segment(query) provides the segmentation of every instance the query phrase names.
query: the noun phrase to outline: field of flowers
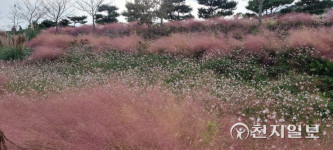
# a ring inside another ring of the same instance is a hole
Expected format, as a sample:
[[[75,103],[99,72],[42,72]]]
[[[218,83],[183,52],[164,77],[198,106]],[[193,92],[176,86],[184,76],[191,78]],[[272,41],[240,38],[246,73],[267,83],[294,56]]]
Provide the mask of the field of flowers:
[[[133,23],[125,24],[118,23],[100,26],[94,32],[91,26],[61,28],[58,35],[53,28],[46,30],[24,44],[26,57],[18,61],[0,61],[0,128],[10,140],[27,149],[181,149],[306,149],[310,148],[329,149],[333,146],[333,117],[333,43],[332,12],[322,18],[304,14],[289,14],[282,16],[265,18],[263,32],[257,29],[256,20],[246,19],[227,20],[223,19],[212,19],[204,21],[191,20],[166,23],[162,28],[158,26],[149,27]],[[230,127],[237,122],[251,124],[282,125],[293,124],[302,126],[316,124],[320,125],[319,139],[286,139],[274,137],[265,140],[259,139],[235,140],[230,137]],[[7,144],[10,148],[15,149],[15,145]]]

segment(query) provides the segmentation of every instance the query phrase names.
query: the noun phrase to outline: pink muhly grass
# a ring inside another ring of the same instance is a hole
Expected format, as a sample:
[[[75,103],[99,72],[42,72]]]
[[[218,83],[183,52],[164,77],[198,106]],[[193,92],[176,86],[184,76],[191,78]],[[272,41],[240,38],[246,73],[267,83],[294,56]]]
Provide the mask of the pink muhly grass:
[[[150,49],[149,47],[149,51],[154,53],[158,52],[165,51],[172,54],[191,55],[196,55],[197,53],[201,53],[203,52],[207,54],[224,54],[229,53],[230,50],[228,45],[225,41],[225,39],[222,39],[215,37],[203,34],[172,34],[171,36],[167,37],[163,37],[157,40],[152,43]]]
[[[0,127],[5,133],[7,137],[24,147],[30,149],[36,148],[43,149],[80,149],[84,150],[99,149],[175,149],[196,148],[201,147],[200,139],[205,132],[211,116],[204,113],[201,106],[189,100],[180,101],[176,101],[172,95],[161,91],[159,88],[149,90],[142,95],[140,92],[128,87],[121,85],[113,85],[106,88],[95,88],[84,90],[78,93],[59,96],[50,97],[47,101],[34,101],[16,96],[3,96],[0,102]]]
[[[73,37],[68,35],[61,34],[57,34],[41,33],[36,37],[31,40],[27,43],[27,46],[32,47],[32,48],[40,46],[44,46],[52,48],[60,48],[64,49],[69,48],[70,45],[73,40]]]
[[[313,48],[319,51],[321,55],[328,58],[333,59],[333,29],[331,28],[323,28],[319,29],[312,29],[294,30],[290,32],[290,36],[288,37],[287,41],[290,41],[289,46],[292,48],[308,47]]]
[[[34,48],[34,50],[32,54],[28,59],[33,61],[40,60],[51,59],[55,59],[59,57],[65,53],[71,45],[73,41],[73,37],[68,35],[60,34],[41,33],[41,34],[36,37],[28,42],[27,46]]]
[[[80,42],[85,41],[84,43],[89,45],[92,46],[93,50],[96,52],[104,51],[110,49],[111,45],[110,44],[110,38],[108,37],[102,36],[98,36],[90,34],[91,35],[83,35],[76,38],[76,40]]]
[[[122,23],[113,23],[111,24],[99,25],[101,28],[97,31],[98,33],[103,35],[104,34],[108,33],[109,34],[117,34],[119,35],[124,34],[128,34],[130,31],[129,25]]]
[[[144,43],[144,39],[142,37],[135,35],[129,35],[131,36],[127,36],[114,38],[111,39],[109,44],[110,44],[112,48],[119,51],[136,52],[137,52],[137,50],[139,43]]]
[[[35,47],[33,53],[29,56],[27,60],[30,61],[47,60],[54,60],[59,58],[65,54],[66,54],[66,50],[61,48],[54,47],[42,46],[37,46],[39,47]]]
[[[3,87],[7,81],[7,79],[5,75],[1,73],[0,74],[0,91],[2,87],[3,89]]]
[[[264,51],[277,51],[281,49],[282,49],[283,44],[282,40],[278,39],[272,32],[268,31],[264,31],[264,32],[257,35],[247,35],[244,40],[243,43],[244,49],[251,53],[258,53]]]
[[[136,52],[137,50],[138,45],[141,41],[142,44],[144,41],[144,39],[138,36],[134,35],[127,36],[114,38],[110,38],[105,36],[87,35],[83,35],[76,38],[77,41],[86,41],[88,45],[92,46],[92,47],[95,52],[99,52],[113,49],[112,50],[128,52]]]
[[[59,28],[59,34],[64,34],[74,36],[75,36],[79,34],[78,30],[81,28],[73,27],[66,27],[62,28]],[[44,31],[51,34],[56,34],[56,29],[54,28],[50,28]]]
[[[333,24],[333,10],[332,10],[328,12],[327,13],[325,19],[325,21],[331,24]]]
[[[312,25],[316,23],[317,21],[311,14],[301,13],[289,13],[287,14],[282,16],[278,18],[278,23],[282,25],[292,27],[292,26],[305,25]]]

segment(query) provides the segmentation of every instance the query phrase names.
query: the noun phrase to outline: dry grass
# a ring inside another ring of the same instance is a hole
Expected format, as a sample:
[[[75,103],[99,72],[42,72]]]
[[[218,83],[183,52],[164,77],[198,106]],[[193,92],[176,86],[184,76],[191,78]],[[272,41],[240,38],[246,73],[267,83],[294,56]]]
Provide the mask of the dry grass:
[[[0,36],[0,45],[4,47],[13,47],[23,50],[27,41],[27,38],[25,34],[15,35],[9,35],[5,33],[1,33]]]

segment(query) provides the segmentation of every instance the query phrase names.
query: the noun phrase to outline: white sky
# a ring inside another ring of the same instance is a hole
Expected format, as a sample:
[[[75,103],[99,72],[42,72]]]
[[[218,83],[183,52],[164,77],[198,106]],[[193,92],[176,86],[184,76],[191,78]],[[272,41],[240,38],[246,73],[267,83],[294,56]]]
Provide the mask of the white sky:
[[[0,30],[7,30],[11,28],[12,27],[11,23],[7,17],[11,7],[13,6],[16,0],[0,0]],[[125,6],[126,0],[106,0],[107,3],[113,5],[117,6],[119,9],[119,13],[123,12],[125,10]],[[234,0],[238,2],[237,8],[235,12],[237,13],[240,12],[248,12],[245,7],[247,6],[247,1],[249,0]],[[197,17],[198,9],[200,6],[197,2],[197,0],[186,0],[186,3],[190,5],[193,9],[192,14],[196,17]],[[89,15],[83,12],[77,11],[74,13],[77,15],[85,15],[89,16]],[[124,17],[120,17],[117,19],[121,22],[125,22],[125,18]],[[27,25],[27,23],[24,23],[21,25],[24,29]],[[88,18],[88,24],[91,23],[91,18]]]

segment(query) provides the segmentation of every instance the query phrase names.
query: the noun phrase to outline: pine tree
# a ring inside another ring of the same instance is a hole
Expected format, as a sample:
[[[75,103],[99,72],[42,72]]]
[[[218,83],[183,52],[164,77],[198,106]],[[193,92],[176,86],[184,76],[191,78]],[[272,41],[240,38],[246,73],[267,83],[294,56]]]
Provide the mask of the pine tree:
[[[172,20],[182,20],[190,18],[193,18],[193,15],[191,14],[192,8],[188,5],[185,4],[185,1],[187,0],[169,0],[170,2],[171,8],[169,13],[167,14],[169,14],[169,18]]]
[[[72,23],[67,19],[62,19],[59,23],[60,26],[63,27],[67,27]]]
[[[88,22],[84,20],[88,19],[87,18],[87,16],[71,16],[73,17],[68,17],[69,20],[73,22],[74,26],[78,23],[82,24],[86,24]]]
[[[235,10],[238,2],[226,0],[198,0],[198,3],[205,6],[206,7],[199,8],[199,12],[198,14],[200,18],[208,18],[220,16],[226,16],[231,15],[233,14],[233,10]]]
[[[150,25],[153,23],[153,19],[156,18],[157,14],[155,10],[157,9],[155,9],[158,4],[156,0],[136,0],[133,2],[127,2],[126,5],[127,11],[123,12],[122,15],[125,16],[128,22],[137,21],[138,21],[139,24],[146,24]]]
[[[118,22],[117,18],[119,15],[119,13],[117,13],[118,8],[116,6],[106,5],[101,5],[98,9],[98,11],[99,13],[95,15],[96,21],[96,23],[101,24],[111,23]],[[99,14],[102,12],[107,12],[107,15]]]
[[[297,12],[304,12],[314,14],[321,14],[325,12],[325,9],[333,7],[333,1],[331,0],[302,0],[296,3],[297,8],[296,9]]]
[[[263,12],[266,14],[271,14],[275,11],[284,6],[288,4],[290,4],[294,2],[294,0],[266,0],[263,5]],[[257,13],[259,12],[259,4],[257,0],[250,0],[248,3],[247,9]]]

